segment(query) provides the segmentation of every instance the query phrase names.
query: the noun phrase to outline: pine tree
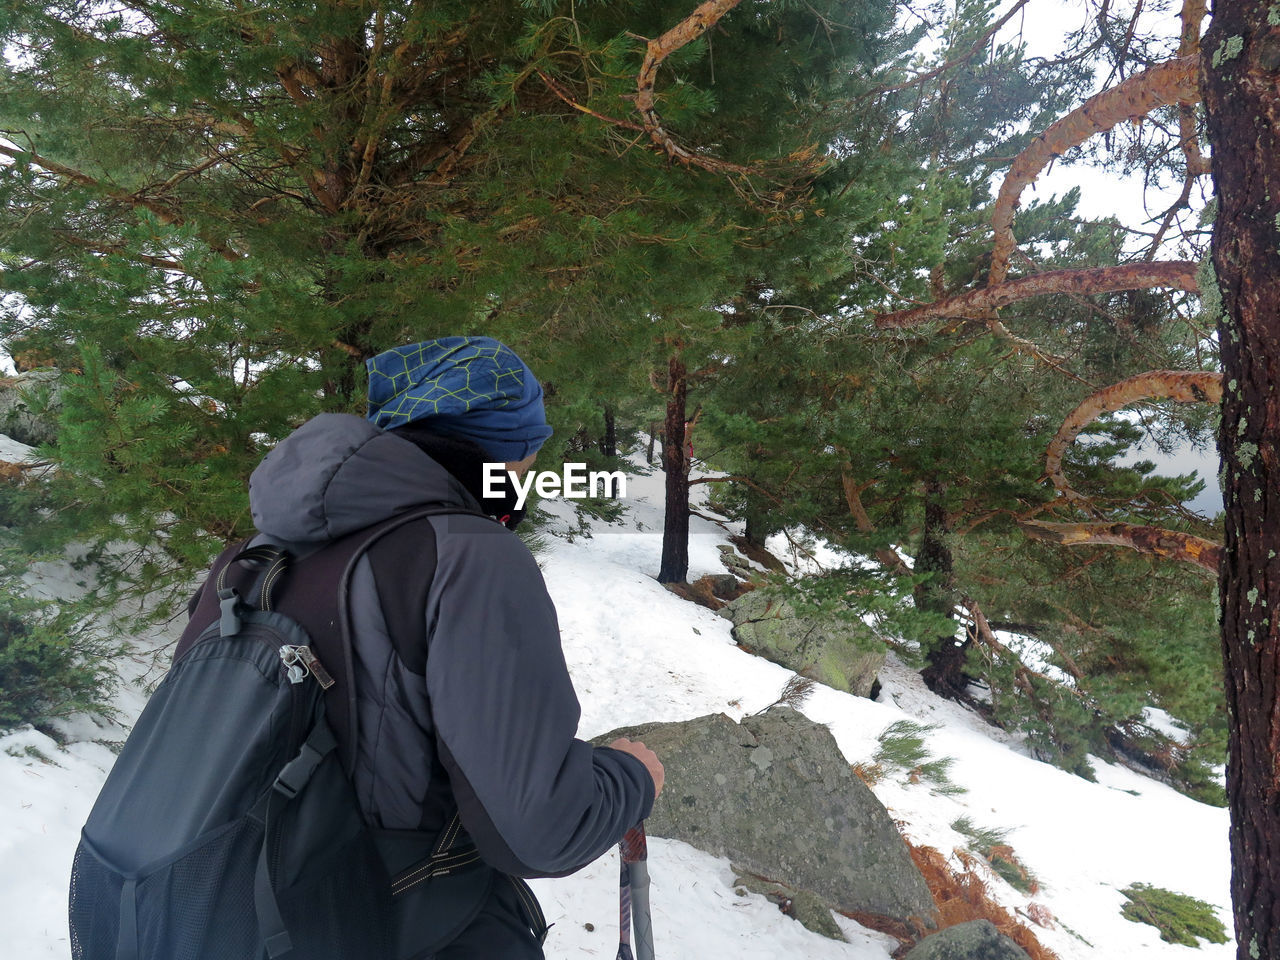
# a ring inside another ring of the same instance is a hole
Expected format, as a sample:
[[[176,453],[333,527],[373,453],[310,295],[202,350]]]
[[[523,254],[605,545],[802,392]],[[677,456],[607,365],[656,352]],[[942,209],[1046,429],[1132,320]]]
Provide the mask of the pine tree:
[[[1280,659],[1274,611],[1280,604],[1280,530],[1276,522],[1280,485],[1275,458],[1280,435],[1280,417],[1274,398],[1280,316],[1280,174],[1275,161],[1280,145],[1280,96],[1275,85],[1280,66],[1280,21],[1273,4],[1248,0],[1215,6],[1212,23],[1204,39],[1200,79],[1207,113],[1217,208],[1212,241],[1213,262],[1222,307],[1217,328],[1223,367],[1222,421],[1219,435],[1225,520],[1223,560],[1220,570],[1221,623],[1227,707],[1231,725],[1226,784],[1231,814],[1232,896],[1239,959],[1280,956],[1280,744],[1275,723]]]
[[[517,347],[548,382],[553,418],[638,377],[635,358],[668,330],[713,321],[730,276],[777,235],[818,214],[808,196],[831,121],[823,103],[854,60],[875,64],[879,39],[892,25],[888,4],[868,4],[851,13],[823,4],[734,11],[721,2],[716,33],[676,43],[688,7],[656,0],[618,4],[357,3],[236,8],[205,0],[174,7],[144,0],[121,10],[72,4],[9,5],[0,15],[0,34],[13,52],[0,73],[0,153],[12,160],[0,167],[0,287],[8,293],[0,331],[8,351],[44,357],[67,373],[59,457],[66,502],[79,508],[79,536],[162,545],[130,579],[145,588],[200,563],[218,543],[248,531],[243,479],[268,446],[316,411],[360,409],[363,359],[396,343],[461,332],[497,335]],[[557,421],[561,443],[582,424]]]

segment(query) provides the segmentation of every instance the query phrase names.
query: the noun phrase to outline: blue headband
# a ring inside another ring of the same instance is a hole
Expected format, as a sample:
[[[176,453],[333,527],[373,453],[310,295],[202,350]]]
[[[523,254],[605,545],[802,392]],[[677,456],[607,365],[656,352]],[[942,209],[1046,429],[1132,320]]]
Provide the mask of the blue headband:
[[[521,461],[538,450],[553,431],[546,422],[542,388],[528,366],[509,347],[490,337],[447,337],[390,349],[366,361],[369,372],[369,421],[387,430],[415,421],[434,427],[441,433],[461,436],[475,441],[499,462]]]

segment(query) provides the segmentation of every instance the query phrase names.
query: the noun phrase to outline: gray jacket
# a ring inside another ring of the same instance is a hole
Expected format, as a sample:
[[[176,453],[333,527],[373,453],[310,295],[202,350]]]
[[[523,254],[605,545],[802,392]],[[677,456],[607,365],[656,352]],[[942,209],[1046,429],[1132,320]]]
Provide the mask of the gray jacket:
[[[483,859],[503,872],[525,877],[569,874],[597,858],[651,812],[655,785],[643,764],[630,755],[575,739],[580,709],[561,651],[556,613],[535,560],[518,536],[484,517],[463,514],[431,517],[438,560],[427,598],[420,650],[395,650],[377,598],[408,587],[430,571],[406,569],[396,583],[376,582],[367,557],[353,571],[349,601],[358,710],[358,743],[354,745],[354,783],[368,822],[387,829],[441,830],[453,802]],[[249,488],[254,522],[264,538],[304,554],[328,541],[416,507],[453,505],[472,511],[480,508],[461,483],[414,444],[355,416],[323,413],[278,444],[253,473]]]

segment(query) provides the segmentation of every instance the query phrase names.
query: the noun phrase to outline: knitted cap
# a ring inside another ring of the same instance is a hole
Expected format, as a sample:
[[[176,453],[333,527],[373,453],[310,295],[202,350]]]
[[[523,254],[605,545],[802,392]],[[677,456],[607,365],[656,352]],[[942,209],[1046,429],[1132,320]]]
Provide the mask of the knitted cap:
[[[369,372],[369,421],[387,430],[412,422],[430,426],[442,434],[461,436],[475,441],[498,462],[520,461],[538,450],[553,431],[545,419],[542,388],[528,366],[509,347],[490,337],[447,337],[390,349],[366,361]]]

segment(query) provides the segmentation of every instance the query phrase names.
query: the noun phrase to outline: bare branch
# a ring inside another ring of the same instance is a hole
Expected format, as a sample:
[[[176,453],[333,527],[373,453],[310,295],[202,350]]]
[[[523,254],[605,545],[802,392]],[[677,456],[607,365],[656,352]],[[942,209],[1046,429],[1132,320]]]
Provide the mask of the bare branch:
[[[542,71],[538,69],[537,74],[551,92],[572,108],[602,121],[610,125],[634,131],[644,131],[645,128],[637,124],[600,113],[575,101],[569,93],[554,80]]]
[[[854,481],[851,464],[846,461],[841,467],[841,480],[847,506],[859,531],[865,534],[875,533],[876,528],[860,499],[861,490]],[[911,568],[904,558],[895,550],[889,546],[875,550],[875,556],[885,568],[901,576],[911,575]]]
[[[672,160],[686,166],[695,166],[713,173],[751,174],[757,172],[750,168],[694,153],[679,145],[664,129],[655,105],[655,83],[658,69],[670,55],[701,36],[731,10],[742,0],[705,0],[689,16],[657,38],[647,42],[646,54],[637,77],[636,107],[642,118],[643,125],[655,147]]]
[[[1026,6],[1029,0],[1019,0],[963,53],[939,66],[900,83],[885,87],[876,88],[861,96],[860,100],[870,96],[876,96],[909,88],[927,82],[947,71],[968,61],[985,46],[1000,29]]]
[[[1087,545],[1112,545],[1128,547],[1142,553],[1187,562],[1216,576],[1221,562],[1223,549],[1219,544],[1190,534],[1151,526],[1109,522],[1055,523],[1040,521],[1028,521],[1019,525],[1031,538],[1070,546]]]
[[[1035,139],[1014,161],[1001,187],[993,212],[994,245],[988,287],[996,287],[1007,275],[1010,256],[1017,242],[1011,229],[1020,194],[1050,161],[1098,133],[1109,130],[1122,121],[1144,117],[1158,107],[1174,103],[1195,103],[1198,99],[1198,55],[1174,58],[1152,67],[1092,97],[1081,106],[1053,124]]]
[[[883,329],[912,327],[933,319],[960,316],[982,318],[1003,306],[1035,296],[1062,293],[1082,295],[1159,287],[1199,292],[1195,274],[1199,264],[1191,261],[1159,261],[1075,270],[1050,271],[1003,282],[954,296],[935,303],[882,315],[876,318],[876,326]]]
[[[1215,371],[1147,371],[1091,394],[1066,418],[1049,447],[1046,458],[1046,474],[1060,494],[1071,499],[1081,499],[1072,489],[1062,471],[1062,461],[1067,449],[1084,428],[1104,414],[1141,400],[1170,399],[1183,403],[1200,402],[1219,402],[1222,397],[1222,376]]]

